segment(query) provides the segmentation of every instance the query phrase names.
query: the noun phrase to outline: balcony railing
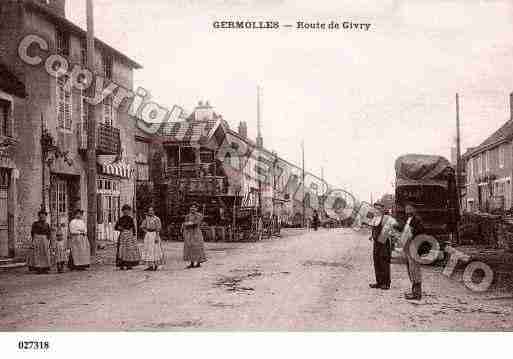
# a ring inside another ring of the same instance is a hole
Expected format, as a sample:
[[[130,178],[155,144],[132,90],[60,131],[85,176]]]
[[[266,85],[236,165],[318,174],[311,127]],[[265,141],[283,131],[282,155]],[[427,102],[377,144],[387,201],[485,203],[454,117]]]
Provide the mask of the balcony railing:
[[[192,178],[182,179],[178,180],[178,192],[186,194],[212,195],[219,194],[226,194],[228,189],[225,185],[225,180],[223,177],[213,176],[207,176],[209,177],[197,178]]]
[[[121,143],[120,130],[116,128],[109,125],[102,124],[98,124],[97,127],[96,152],[100,155],[110,155],[119,154],[121,147]],[[87,131],[80,126],[79,125],[78,132],[78,136],[79,148],[82,150],[87,150],[88,144],[87,135]]]
[[[198,178],[202,178],[208,176],[215,176],[217,171],[215,162],[210,164],[182,164],[178,166],[168,166],[165,170],[165,179],[175,179],[192,178],[190,179]]]

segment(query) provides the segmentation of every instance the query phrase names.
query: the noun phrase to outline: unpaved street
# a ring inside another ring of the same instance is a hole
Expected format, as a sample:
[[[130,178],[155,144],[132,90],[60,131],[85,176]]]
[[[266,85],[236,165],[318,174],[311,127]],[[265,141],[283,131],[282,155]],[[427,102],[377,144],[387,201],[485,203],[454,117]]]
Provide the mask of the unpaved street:
[[[167,263],[160,272],[143,272],[143,265],[132,271],[119,271],[114,268],[110,250],[103,251],[101,255],[106,259],[88,272],[78,272],[40,276],[29,274],[24,270],[0,274],[0,329],[10,331],[36,331],[171,330],[513,330],[513,301],[510,288],[502,286],[484,294],[472,293],[456,278],[447,278],[441,274],[441,268],[425,268],[425,298],[419,303],[406,302],[402,294],[408,287],[406,272],[401,264],[392,264],[392,288],[388,291],[371,289],[367,286],[373,279],[371,260],[371,244],[367,239],[369,234],[357,233],[350,229],[339,229],[314,232],[288,230],[283,238],[254,243],[207,243],[209,261],[200,269],[184,269],[185,265],[180,259],[182,243],[166,243]]]

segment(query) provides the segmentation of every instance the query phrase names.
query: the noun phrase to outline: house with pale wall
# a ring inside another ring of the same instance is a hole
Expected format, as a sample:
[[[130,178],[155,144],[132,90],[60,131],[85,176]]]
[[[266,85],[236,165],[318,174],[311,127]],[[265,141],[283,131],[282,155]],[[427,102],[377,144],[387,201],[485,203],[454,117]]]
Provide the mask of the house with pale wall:
[[[26,87],[26,97],[23,101],[13,100],[14,125],[11,137],[18,145],[12,150],[12,159],[17,168],[7,168],[10,177],[19,172],[19,178],[8,185],[16,187],[17,196],[14,207],[9,213],[13,218],[9,223],[9,257],[22,255],[29,238],[31,225],[36,218],[38,210],[44,205],[50,214],[49,219],[53,228],[65,228],[75,208],[87,209],[87,154],[86,127],[87,111],[83,94],[69,84],[67,76],[51,76],[45,68],[45,59],[52,55],[62,56],[71,65],[86,65],[86,32],[65,17],[66,0],[1,0],[0,5],[0,63]],[[124,203],[133,204],[135,191],[133,172],[135,162],[134,123],[128,119],[128,101],[116,108],[110,96],[96,108],[98,121],[97,146],[98,176],[97,180],[98,226],[100,239],[112,239],[114,223],[119,216],[120,208]],[[133,89],[133,71],[142,67],[138,63],[102,41],[96,39],[94,73],[129,90]],[[19,57],[19,44],[28,35],[38,36],[47,42],[48,50],[38,49],[36,45],[29,47],[29,54],[41,56],[43,63],[39,66],[29,65]],[[48,153],[42,149],[43,128],[49,142]]]
[[[512,203],[513,153],[513,93],[510,96],[510,119],[486,139],[479,145],[468,149],[466,153],[462,155],[462,161],[464,162],[466,177],[465,189],[462,198],[462,202],[463,210],[472,212],[477,211],[488,211],[493,209],[508,210],[512,208]]]

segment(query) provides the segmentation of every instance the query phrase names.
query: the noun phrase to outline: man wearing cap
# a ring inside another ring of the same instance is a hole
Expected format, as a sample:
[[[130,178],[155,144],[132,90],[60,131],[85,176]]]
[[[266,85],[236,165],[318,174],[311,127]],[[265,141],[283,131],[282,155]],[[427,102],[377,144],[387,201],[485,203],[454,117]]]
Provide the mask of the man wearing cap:
[[[391,240],[388,234],[389,230],[396,223],[393,217],[384,214],[385,207],[382,203],[376,202],[373,206],[377,213],[372,222],[372,234],[369,240],[373,241],[373,258],[375,273],[376,283],[368,285],[372,288],[387,290],[390,289],[391,280],[390,271],[391,252],[392,250]]]

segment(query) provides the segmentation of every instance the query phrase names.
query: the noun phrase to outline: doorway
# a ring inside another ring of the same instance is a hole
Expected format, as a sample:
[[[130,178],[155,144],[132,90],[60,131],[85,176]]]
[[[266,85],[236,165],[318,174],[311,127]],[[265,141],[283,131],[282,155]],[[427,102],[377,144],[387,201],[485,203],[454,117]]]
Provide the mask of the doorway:
[[[9,219],[9,200],[10,178],[10,169],[0,168],[0,258],[7,258],[10,256],[9,245],[12,230],[10,226],[11,221]]]
[[[57,175],[51,175],[50,192],[50,221],[51,227],[62,232],[65,241],[67,240],[68,234],[68,225],[73,215],[73,211],[78,208],[78,204],[80,201],[80,193],[79,180],[72,177]]]

